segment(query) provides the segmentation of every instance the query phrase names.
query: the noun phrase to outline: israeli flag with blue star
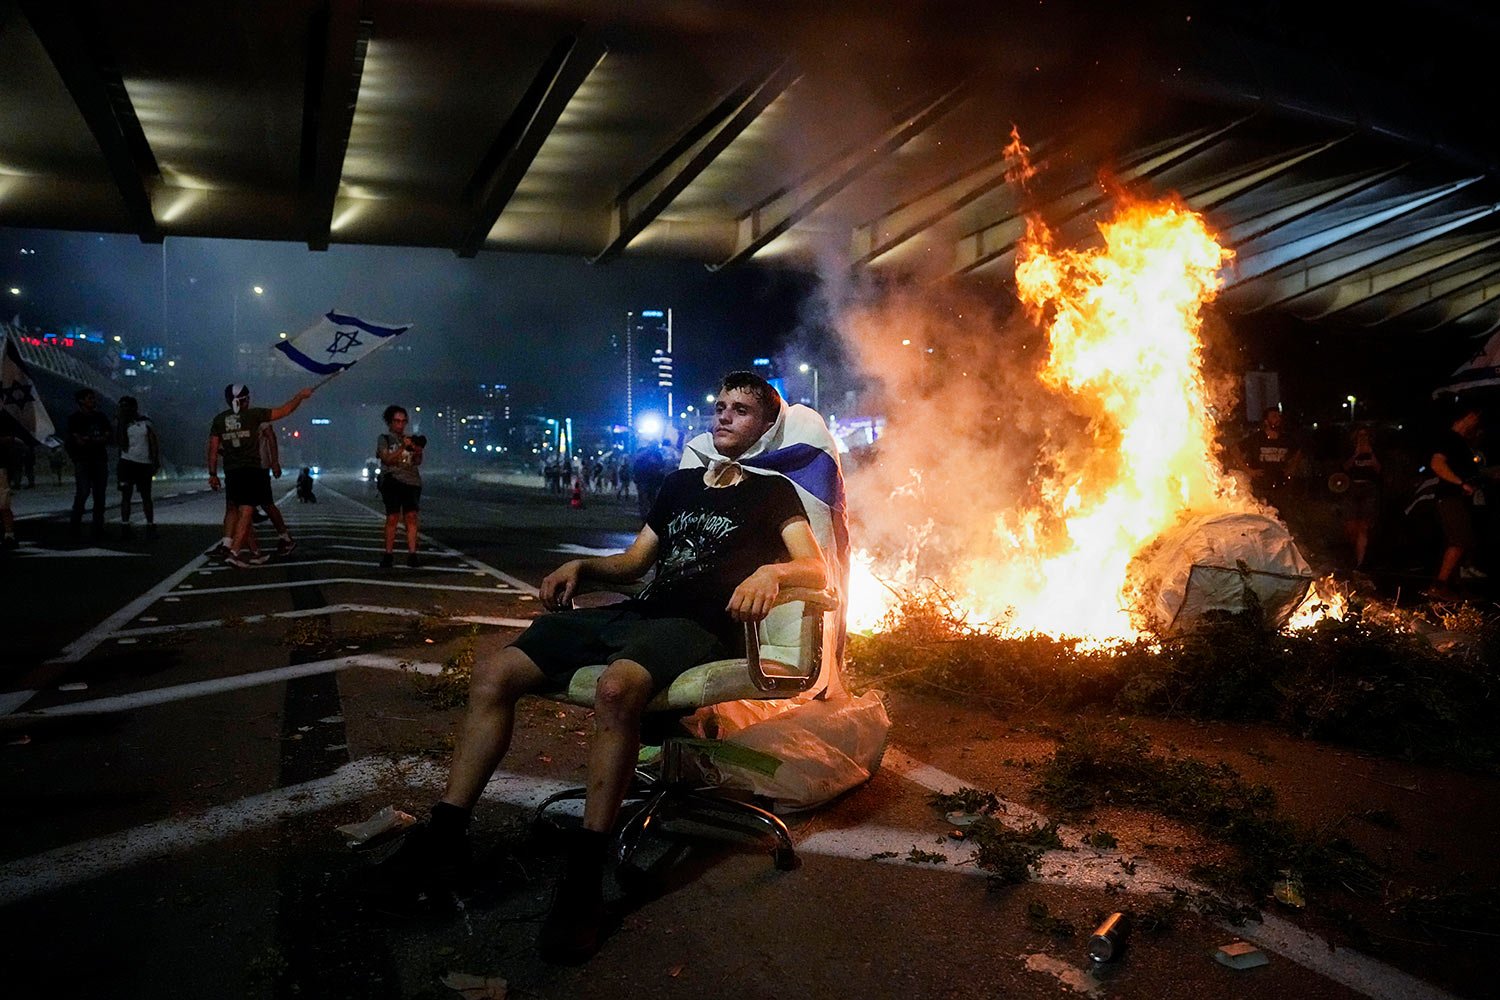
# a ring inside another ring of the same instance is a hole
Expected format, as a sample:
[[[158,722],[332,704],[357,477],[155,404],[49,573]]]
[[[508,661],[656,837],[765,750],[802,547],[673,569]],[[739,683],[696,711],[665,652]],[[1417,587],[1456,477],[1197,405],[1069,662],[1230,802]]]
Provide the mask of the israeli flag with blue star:
[[[4,414],[3,422],[14,432],[17,427],[36,444],[46,443],[56,430],[36,390],[35,384],[21,358],[17,342],[8,334],[0,330],[0,339],[4,342],[3,353],[0,357],[0,413]]]
[[[370,353],[408,331],[412,324],[395,326],[374,323],[349,314],[330,311],[315,324],[294,338],[277,342],[274,347],[299,368],[317,375],[330,376],[346,370]]]

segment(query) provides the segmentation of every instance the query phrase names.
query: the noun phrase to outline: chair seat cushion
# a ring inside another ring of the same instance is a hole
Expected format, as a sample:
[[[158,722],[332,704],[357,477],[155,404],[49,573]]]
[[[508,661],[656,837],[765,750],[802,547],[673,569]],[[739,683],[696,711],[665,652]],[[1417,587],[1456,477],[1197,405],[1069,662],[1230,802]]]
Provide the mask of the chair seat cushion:
[[[761,691],[753,683],[747,663],[743,657],[708,662],[694,667],[680,675],[648,703],[646,711],[690,710],[722,702],[749,699],[786,698],[788,694]],[[572,674],[566,691],[548,696],[567,703],[592,707],[595,701],[595,687],[606,666],[601,664],[582,668]],[[761,666],[769,675],[802,676],[793,665],[798,659],[798,648],[765,645],[761,646]]]

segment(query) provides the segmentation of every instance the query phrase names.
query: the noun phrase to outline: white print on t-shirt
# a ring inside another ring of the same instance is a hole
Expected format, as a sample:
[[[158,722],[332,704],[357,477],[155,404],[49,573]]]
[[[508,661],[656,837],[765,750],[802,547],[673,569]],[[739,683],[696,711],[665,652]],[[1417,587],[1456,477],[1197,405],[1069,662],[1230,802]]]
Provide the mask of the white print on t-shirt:
[[[728,516],[704,511],[684,511],[674,515],[667,525],[668,550],[660,559],[659,578],[702,571],[704,562],[723,550],[725,540],[741,526]]]
[[[224,431],[222,438],[226,448],[237,450],[245,446],[250,434],[250,429],[242,427],[240,415],[231,413],[224,416]]]
[[[1290,449],[1286,447],[1264,444],[1259,449],[1260,461],[1265,464],[1280,464],[1286,461]]]

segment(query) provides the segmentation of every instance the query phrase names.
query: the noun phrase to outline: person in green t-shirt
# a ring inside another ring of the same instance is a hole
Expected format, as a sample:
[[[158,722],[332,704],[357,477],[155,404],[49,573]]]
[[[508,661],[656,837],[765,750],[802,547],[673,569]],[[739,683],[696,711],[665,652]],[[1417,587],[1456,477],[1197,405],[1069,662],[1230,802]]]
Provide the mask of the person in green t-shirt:
[[[207,457],[210,487],[215,491],[222,489],[217,471],[221,454],[225,470],[224,488],[232,513],[226,518],[225,537],[213,554],[223,556],[228,564],[241,568],[250,565],[238,556],[251,528],[254,507],[271,504],[270,472],[260,464],[260,430],[265,423],[283,419],[296,410],[314,391],[310,388],[302,388],[290,400],[276,408],[251,407],[249,387],[240,383],[225,386],[224,396],[229,408],[214,417],[210,429]]]

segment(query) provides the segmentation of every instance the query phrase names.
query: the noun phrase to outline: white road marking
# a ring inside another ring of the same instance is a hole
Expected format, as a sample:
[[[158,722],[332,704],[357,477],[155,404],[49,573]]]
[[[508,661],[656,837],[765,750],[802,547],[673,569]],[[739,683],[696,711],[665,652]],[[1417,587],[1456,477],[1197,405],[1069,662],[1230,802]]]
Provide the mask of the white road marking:
[[[491,594],[517,594],[521,591],[496,585],[488,587],[408,581],[403,579],[376,579],[343,577],[298,581],[291,581],[223,587],[211,587],[195,589],[184,587],[178,589],[182,596],[195,596],[267,590],[284,590],[323,585],[346,584],[366,586],[392,587],[472,592]],[[182,593],[190,589],[192,593]]]
[[[442,664],[409,660],[388,655],[366,654],[315,661],[247,674],[240,674],[103,698],[98,698],[13,714],[16,719],[111,714],[310,676],[358,667],[414,672],[429,676],[439,674]]]
[[[333,544],[320,547],[325,549],[377,553],[382,554],[386,551],[382,545],[371,545],[367,546],[344,544]],[[462,558],[462,553],[444,548],[436,550],[422,550],[418,555],[424,557],[449,558]],[[395,553],[404,555],[406,550],[402,549]],[[373,561],[366,561],[366,565],[373,564]]]
[[[63,649],[59,655],[51,659],[48,663],[72,663],[80,660],[121,627],[136,617],[178,585],[206,562],[206,556],[201,555],[194,558]]]
[[[446,769],[426,759],[366,757],[343,766],[329,776],[228,803],[196,816],[159,821],[0,865],[0,898],[11,904],[148,861],[209,844],[240,833],[270,826],[293,816],[327,809],[365,798],[393,784],[423,788],[440,787],[446,779]],[[1340,948],[1273,915],[1266,915],[1264,923],[1234,928],[1236,934],[1351,989],[1378,1000],[1455,1000],[1451,995],[1412,976],[1349,949]],[[908,865],[946,874],[981,876],[985,873],[968,863],[973,850],[955,841],[933,844],[933,831],[864,826],[851,829],[819,831],[798,844],[799,853],[866,861],[881,851],[898,854],[884,863]],[[500,772],[486,786],[483,798],[531,809],[570,783]],[[930,865],[903,860],[904,852],[919,843],[945,856],[951,865]],[[897,765],[918,764],[902,772],[964,784],[954,777],[897,752]]]
[[[99,547],[71,549],[54,549],[42,547],[28,542],[22,544],[11,553],[15,556],[31,558],[94,558],[117,557],[146,557],[149,553],[141,552],[125,552]]]
[[[593,557],[609,556],[619,554],[625,550],[618,548],[596,548],[570,543],[565,543],[561,545],[553,547],[550,551],[566,554]]]
[[[0,715],[8,715],[12,713],[18,708],[25,704],[39,692],[35,690],[21,690],[0,693]]]
[[[1221,925],[1240,937],[1282,955],[1315,972],[1360,993],[1383,1000],[1454,1000],[1449,994],[1417,978],[1353,950],[1341,948],[1271,913],[1263,913],[1261,924]],[[1157,893],[1178,889],[1195,894],[1204,888],[1148,862],[1131,858],[1133,870],[1127,871],[1121,862],[1127,859],[1121,851],[1101,851],[1086,846],[1079,831],[1059,826],[1058,835],[1071,850],[1045,851],[1036,881],[1072,887],[1118,887],[1130,892]],[[973,852],[964,842],[946,841],[940,845],[931,844],[932,834],[864,827],[852,830],[819,832],[799,846],[799,850],[866,859],[877,853],[897,851],[896,863],[905,863],[903,854],[924,839],[923,849],[943,854],[951,864],[961,864],[960,872],[985,874],[971,864]],[[881,765],[931,791],[947,794],[972,784],[924,763],[891,746]],[[1047,822],[1046,817],[1025,806],[1002,798],[1000,820],[1011,826]]]
[[[323,564],[348,565],[375,568],[377,564],[372,560],[325,558],[317,559],[274,560],[260,565],[253,565],[243,568],[251,570],[281,568],[290,565],[306,566]],[[427,571],[451,573],[461,573],[483,577],[482,571],[460,566],[421,565],[417,568]],[[211,574],[238,570],[234,567],[225,566],[202,570],[199,572]]]
[[[239,833],[271,826],[292,817],[357,801],[392,786],[439,787],[445,779],[445,770],[426,760],[368,757],[344,765],[329,776],[222,805],[194,817],[163,820],[0,865],[0,900],[13,904],[139,864],[210,844]],[[559,780],[550,782],[501,772],[489,781],[483,798],[533,808],[549,795],[568,786]]]
[[[371,614],[404,617],[423,617],[430,613],[414,608],[381,606],[345,603],[305,609],[245,616],[233,620],[238,624],[255,624],[276,619],[291,619],[340,614]],[[209,619],[166,625],[121,629],[115,636],[142,636],[189,631],[218,629],[225,625],[225,619]],[[439,617],[439,622],[454,622],[515,628],[523,628],[531,625],[532,619],[507,618],[488,616],[453,616],[445,618]]]
[[[419,532],[419,537],[461,559],[468,564],[484,571],[488,574],[533,597],[537,596],[539,592],[536,587],[520,579],[495,568],[474,557],[446,545],[432,538],[424,532]],[[334,494],[351,503],[370,511],[373,515],[382,516],[372,508],[343,494]]]

